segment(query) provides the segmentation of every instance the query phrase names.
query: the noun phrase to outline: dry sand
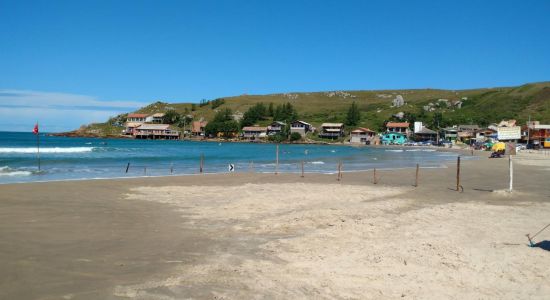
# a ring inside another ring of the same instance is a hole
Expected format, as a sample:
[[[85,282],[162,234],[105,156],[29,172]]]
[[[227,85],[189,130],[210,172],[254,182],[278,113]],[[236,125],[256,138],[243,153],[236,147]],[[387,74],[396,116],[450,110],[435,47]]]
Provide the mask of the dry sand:
[[[279,299],[312,298],[323,299],[440,298],[463,299],[546,299],[550,293],[550,251],[527,247],[526,233],[533,233],[550,222],[550,170],[535,163],[516,164],[516,190],[511,194],[504,191],[507,186],[507,159],[485,159],[484,152],[478,161],[463,161],[462,177],[463,193],[454,192],[456,172],[452,164],[446,169],[421,169],[420,187],[413,187],[414,170],[387,171],[379,172],[379,185],[372,184],[372,173],[346,173],[339,183],[333,175],[305,175],[241,174],[7,185],[0,187],[0,299],[239,299],[258,298]],[[540,234],[535,240],[550,240],[550,230]]]

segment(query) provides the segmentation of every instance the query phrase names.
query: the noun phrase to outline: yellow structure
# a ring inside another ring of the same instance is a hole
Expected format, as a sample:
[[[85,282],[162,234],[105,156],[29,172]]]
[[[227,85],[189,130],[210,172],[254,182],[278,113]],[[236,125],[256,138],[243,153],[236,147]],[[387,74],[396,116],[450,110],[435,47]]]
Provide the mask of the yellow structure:
[[[499,142],[495,143],[492,147],[492,151],[498,152],[499,151],[505,151],[506,147],[506,144],[502,142]]]

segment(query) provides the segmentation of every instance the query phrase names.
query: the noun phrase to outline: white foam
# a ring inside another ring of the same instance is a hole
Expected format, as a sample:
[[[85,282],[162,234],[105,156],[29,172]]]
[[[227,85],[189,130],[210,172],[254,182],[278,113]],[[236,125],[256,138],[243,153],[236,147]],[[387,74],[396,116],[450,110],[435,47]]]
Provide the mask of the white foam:
[[[2,166],[4,167],[0,167],[0,176],[27,176],[32,175],[32,172],[28,171],[18,171],[11,168],[7,166]]]
[[[387,149],[384,151],[389,152],[403,152],[403,150],[401,149],[389,150]]]
[[[60,147],[46,147],[44,148],[40,148],[40,153],[74,153],[91,152],[95,147],[68,147],[64,148]],[[0,148],[0,153],[37,153],[37,147],[27,147],[25,148]]]
[[[326,164],[322,161],[313,161],[311,162],[310,163],[310,164],[314,164],[319,165]]]
[[[0,173],[0,176],[27,176],[32,175],[32,172],[28,171],[15,171],[11,172],[4,172]]]

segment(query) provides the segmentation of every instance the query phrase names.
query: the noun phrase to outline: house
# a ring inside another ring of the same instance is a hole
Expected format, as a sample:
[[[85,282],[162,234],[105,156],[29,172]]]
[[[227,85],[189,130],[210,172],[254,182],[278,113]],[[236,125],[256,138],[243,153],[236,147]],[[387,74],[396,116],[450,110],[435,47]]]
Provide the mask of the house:
[[[205,127],[207,126],[208,122],[206,121],[193,121],[192,123],[192,127],[191,134],[194,136],[205,136]]]
[[[281,133],[286,125],[286,123],[278,121],[276,121],[272,123],[267,127],[267,134],[269,135],[273,135]]]
[[[147,114],[143,114],[131,113],[132,114],[128,114],[127,117],[126,121],[128,122],[132,122],[145,123],[148,116]]]
[[[409,128],[410,124],[407,122],[388,122],[386,125],[386,130],[387,132],[396,133],[401,133],[405,135],[405,136],[409,136],[410,135],[410,131]]]
[[[341,137],[344,136],[344,124],[342,123],[323,123],[321,126],[320,130],[319,137],[324,138],[336,139]]]
[[[486,129],[480,129],[475,132],[475,140],[478,142],[484,142],[489,139],[494,138],[496,138],[496,131],[488,128]]]
[[[179,135],[180,135],[178,131],[174,131],[170,129],[170,125],[166,124],[140,124],[135,130],[134,134],[133,134],[136,139],[179,139]]]
[[[350,143],[363,144],[371,144],[371,140],[376,136],[376,132],[373,131],[367,128],[358,128],[350,132]]]
[[[461,141],[464,142],[475,139],[476,137],[476,131],[480,130],[480,127],[477,125],[459,125],[455,128],[457,128],[457,134],[456,139]]]
[[[522,138],[523,140],[527,141],[528,144],[532,144],[536,146],[542,146],[546,148],[550,146],[550,125],[541,124],[537,121],[530,121],[527,125],[522,127],[522,133],[523,131]]]
[[[449,127],[443,129],[444,137],[445,140],[448,141],[456,141],[458,134],[458,128],[456,127]]]
[[[314,131],[314,127],[310,124],[306,122],[297,120],[291,123],[290,132],[292,133],[296,132],[300,134],[301,136],[305,136],[308,132]]]
[[[248,139],[253,140],[260,138],[266,137],[267,133],[267,129],[266,127],[252,126],[246,126],[242,128],[242,132],[241,136],[244,138]]]
[[[403,145],[407,140],[406,136],[402,133],[392,132],[386,132],[382,137],[382,144],[387,145]]]
[[[428,128],[424,127],[417,131],[415,131],[415,140],[420,141],[436,141],[437,139],[437,132]]]
[[[157,113],[150,115],[146,117],[146,123],[152,123],[161,124],[163,123],[163,119],[165,114],[163,113]]]
[[[139,126],[143,124],[144,123],[136,122],[126,122],[125,124],[125,128],[122,133],[126,135],[132,135],[135,133],[135,129]]]

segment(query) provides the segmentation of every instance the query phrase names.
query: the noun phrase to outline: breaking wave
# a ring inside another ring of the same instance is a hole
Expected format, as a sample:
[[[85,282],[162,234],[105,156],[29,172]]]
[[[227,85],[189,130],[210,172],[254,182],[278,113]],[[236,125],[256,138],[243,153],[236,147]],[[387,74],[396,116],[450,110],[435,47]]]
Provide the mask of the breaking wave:
[[[96,147],[64,147],[66,148],[60,147],[47,147],[43,148],[40,148],[40,153],[76,153],[89,152],[93,151]],[[37,153],[37,147],[26,147],[24,148],[0,148],[0,153]]]
[[[32,175],[32,172],[30,171],[25,171],[15,170],[6,166],[2,166],[4,167],[0,167],[0,176],[27,176]]]

